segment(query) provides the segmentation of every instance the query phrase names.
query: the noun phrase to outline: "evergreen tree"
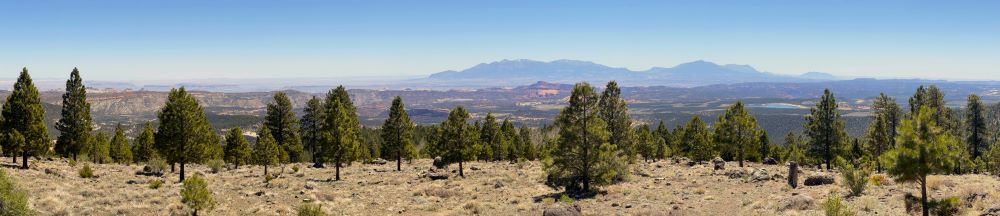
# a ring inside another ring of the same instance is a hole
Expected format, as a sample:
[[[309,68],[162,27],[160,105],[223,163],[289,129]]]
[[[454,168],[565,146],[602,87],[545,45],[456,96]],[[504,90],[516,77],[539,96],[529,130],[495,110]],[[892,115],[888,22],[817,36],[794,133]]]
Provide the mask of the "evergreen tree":
[[[679,138],[681,150],[692,160],[698,162],[711,160],[714,157],[718,155],[714,144],[713,143],[712,138],[705,124],[696,114],[684,128],[681,137]]]
[[[238,169],[240,165],[248,164],[251,160],[253,152],[243,135],[243,131],[239,126],[231,129],[226,133],[225,138],[224,160],[228,163],[233,164]]]
[[[194,97],[182,87],[170,91],[166,103],[157,115],[160,123],[155,134],[155,143],[160,153],[170,164],[180,163],[180,180],[183,181],[185,174],[185,163],[196,163],[212,156],[213,148],[219,147],[218,138],[207,120],[204,110]]]
[[[758,134],[759,134],[759,137],[757,141],[759,144],[759,152],[760,160],[762,161],[767,158],[771,156],[769,154],[771,150],[770,147],[770,141],[767,133],[765,130],[761,129]]]
[[[867,142],[868,140],[867,150],[874,158],[878,158],[893,147],[892,143],[894,142],[895,138],[888,134],[890,130],[886,128],[891,125],[884,115],[875,115],[873,120],[869,125],[866,132]],[[876,171],[881,173],[883,169],[881,160],[875,160]]]
[[[501,126],[501,134],[503,142],[503,148],[506,155],[506,159],[512,162],[516,162],[517,159],[521,157],[521,141],[517,131],[509,119],[505,118]]]
[[[308,148],[315,167],[321,167],[321,160],[319,156],[318,147],[322,139],[320,128],[323,117],[324,109],[323,101],[314,96],[307,102],[303,111],[304,114],[300,123],[300,130],[304,147]]]
[[[110,151],[111,145],[108,139],[108,135],[103,132],[99,132],[91,138],[91,143],[89,144],[88,155],[92,162],[100,164],[112,162],[112,159],[110,155]]]
[[[160,157],[156,154],[155,143],[155,133],[151,123],[147,122],[144,127],[142,131],[133,141],[133,150],[132,148],[134,162],[138,163],[141,162],[146,162],[151,159]]]
[[[334,163],[336,170],[336,180],[340,180],[340,168],[346,164],[349,164],[357,158],[357,154],[360,143],[359,131],[360,125],[349,96],[342,85],[327,94],[324,111],[324,118],[321,124],[321,129],[324,139],[323,158],[328,161]]]
[[[965,126],[966,142],[968,146],[968,150],[972,160],[976,160],[988,150],[989,146],[987,140],[989,136],[987,132],[984,107],[980,100],[979,96],[972,94],[968,96],[968,104],[966,108]]]
[[[270,130],[275,140],[281,148],[281,162],[297,162],[301,161],[301,154],[303,148],[299,139],[298,130],[299,123],[293,110],[293,106],[287,95],[283,92],[276,92],[273,97],[273,102],[267,105],[267,110],[263,125]]]
[[[66,157],[71,157],[75,160],[86,144],[92,131],[92,121],[90,104],[86,100],[86,88],[83,84],[78,69],[74,68],[69,77],[66,83],[66,91],[62,97],[62,106],[61,119],[56,123],[55,128],[60,131],[55,148],[56,152]]]
[[[480,137],[480,141],[483,145],[484,148],[480,150],[479,157],[482,160],[489,160],[496,161],[501,160],[503,155],[500,130],[500,126],[496,119],[492,113],[487,113],[479,132]]]
[[[521,148],[520,148],[524,158],[528,160],[534,160],[538,158],[538,152],[532,139],[531,129],[525,126],[521,126],[519,130],[519,134],[521,141]]]
[[[656,150],[658,159],[665,159],[668,155],[671,149],[675,146],[673,140],[674,140],[672,132],[667,128],[662,120],[660,120],[655,132],[658,142],[657,148]]]
[[[882,116],[885,120],[882,127],[885,131],[884,134],[888,134],[888,147],[895,146],[896,129],[900,123],[902,111],[897,103],[895,98],[887,96],[885,93],[882,93],[874,100],[873,107],[876,116]]]
[[[381,136],[384,145],[383,149],[391,156],[395,158],[397,163],[397,171],[401,171],[401,162],[403,158],[412,158],[414,149],[412,140],[413,134],[413,125],[404,107],[401,97],[396,96],[393,101],[389,111],[389,115],[382,127],[381,132]]]
[[[258,133],[258,137],[253,150],[253,154],[256,164],[264,166],[264,175],[268,176],[268,166],[277,165],[280,161],[281,148],[274,139],[270,131],[267,127],[261,127]]]
[[[796,162],[800,164],[807,164],[808,162],[802,149],[802,138],[791,132],[789,132],[785,137],[785,149],[784,156],[781,158],[785,161],[792,161]]]
[[[746,158],[748,151],[752,152],[759,141],[758,132],[758,128],[756,120],[745,108],[742,101],[737,101],[734,105],[730,106],[726,112],[718,118],[715,128],[715,140],[727,155],[734,156],[740,167],[743,167],[743,162]]]
[[[448,118],[440,125],[440,136],[438,140],[442,152],[441,156],[445,163],[459,163],[459,175],[464,177],[463,162],[474,159],[473,148],[476,142],[475,129],[467,123],[469,116],[468,112],[460,105],[450,111]]]
[[[115,129],[115,134],[112,139],[110,143],[110,155],[113,161],[117,163],[122,163],[127,164],[132,162],[133,156],[130,144],[125,136],[120,124],[118,124]]]
[[[610,132],[608,140],[609,144],[616,145],[619,150],[626,156],[630,163],[634,163],[638,153],[635,144],[633,143],[632,124],[631,119],[627,111],[627,103],[621,97],[621,91],[615,81],[609,81],[600,97],[599,109],[601,119],[606,123],[606,129]]]
[[[635,143],[638,147],[639,153],[643,158],[645,163],[656,158],[656,149],[657,149],[654,136],[650,130],[648,125],[643,125],[635,129],[634,135],[635,139]]]
[[[818,158],[825,164],[828,170],[833,168],[831,166],[832,161],[843,148],[842,147],[846,137],[844,130],[844,122],[841,118],[840,113],[837,111],[838,105],[834,96],[827,88],[816,106],[810,109],[810,115],[806,116],[805,134],[810,138],[809,152],[813,157]]]
[[[888,173],[893,176],[899,182],[915,182],[921,185],[921,200],[923,208],[923,215],[929,216],[927,186],[927,176],[936,173],[945,172],[954,165],[953,157],[948,154],[948,147],[954,143],[959,143],[958,139],[944,128],[938,126],[935,117],[937,111],[927,107],[921,107],[919,112],[913,115],[911,119],[903,120],[899,132],[897,147],[889,152],[885,156],[892,165],[888,167]]]
[[[20,152],[22,157],[22,169],[28,169],[28,156],[36,156],[45,154],[49,149],[49,140],[44,118],[44,110],[40,100],[38,89],[34,86],[27,69],[24,67],[6,100],[1,112],[3,122],[0,125],[0,131],[4,131],[11,137],[15,136],[14,131],[23,138],[23,142],[7,142],[7,146],[4,146],[4,150],[12,152],[12,157],[16,157],[15,153]]]
[[[555,121],[556,125],[560,128],[558,141],[551,153],[551,161],[546,163],[545,169],[547,174],[546,184],[556,187],[563,187],[568,191],[577,191],[588,192],[592,191],[591,185],[601,186],[612,183],[612,178],[618,175],[617,170],[628,170],[620,168],[627,165],[626,158],[620,157],[616,146],[607,142],[609,135],[605,122],[600,118],[599,99],[592,87],[586,83],[577,83],[574,88],[569,99],[569,105],[561,110]]]

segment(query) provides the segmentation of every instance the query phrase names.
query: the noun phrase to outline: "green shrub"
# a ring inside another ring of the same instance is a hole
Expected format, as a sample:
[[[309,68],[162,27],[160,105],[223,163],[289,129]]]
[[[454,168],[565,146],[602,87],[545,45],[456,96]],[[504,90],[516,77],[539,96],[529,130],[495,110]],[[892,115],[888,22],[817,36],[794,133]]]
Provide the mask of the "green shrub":
[[[214,160],[209,160],[206,164],[211,170],[212,173],[217,173],[221,171],[224,167],[225,166],[225,162],[221,160],[217,159],[212,159]]]
[[[194,210],[194,215],[197,215],[199,210],[209,210],[215,207],[215,202],[212,196],[211,192],[208,188],[208,184],[201,175],[194,175],[183,182],[183,187],[181,192],[182,202],[190,208]]]
[[[844,204],[839,196],[831,194],[822,205],[826,216],[853,216],[857,214],[850,210],[849,207]]]
[[[149,188],[152,189],[157,189],[161,187],[164,182],[163,181],[159,179],[154,179],[156,180],[151,181],[149,185]]]
[[[292,167],[293,173],[295,173],[299,172],[300,168],[299,165],[295,164],[297,165],[293,165]]]
[[[151,158],[147,163],[147,166],[151,168],[153,172],[158,173],[164,173],[164,171],[168,168],[169,164],[164,160],[158,157],[153,157],[155,158]]]
[[[560,196],[559,201],[560,202],[566,203],[569,204],[573,204],[574,200],[565,194],[564,194]]]
[[[75,167],[77,165],[77,161],[73,159],[69,159],[68,161],[68,165],[71,167]]]
[[[321,205],[312,203],[306,203],[298,207],[298,216],[325,216],[327,215],[322,209]]]
[[[0,215],[33,215],[36,213],[28,207],[27,193],[16,185],[13,179],[10,178],[3,169],[0,169]]]
[[[861,195],[864,191],[867,185],[871,171],[863,166],[859,168],[849,162],[847,162],[840,158],[837,159],[840,164],[841,170],[841,174],[845,185],[849,191],[851,196],[857,196]]]
[[[89,165],[90,164],[85,163],[84,166],[79,169],[78,173],[81,178],[94,178],[95,176],[92,169]]]
[[[265,177],[265,183],[269,183],[272,180],[276,178],[273,175],[267,174],[263,176]]]
[[[961,212],[960,199],[957,197],[950,197],[938,200],[934,200],[927,202],[930,209],[931,214],[941,216],[948,216],[957,215]]]

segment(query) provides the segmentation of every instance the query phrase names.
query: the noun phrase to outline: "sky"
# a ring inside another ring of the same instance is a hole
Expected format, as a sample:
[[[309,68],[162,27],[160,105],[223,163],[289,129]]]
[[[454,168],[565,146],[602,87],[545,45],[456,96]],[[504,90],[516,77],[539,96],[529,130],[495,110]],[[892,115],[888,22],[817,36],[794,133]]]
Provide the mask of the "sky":
[[[1000,1],[836,0],[799,1],[785,0],[727,1],[690,0],[686,1],[348,1],[203,1],[156,1],[0,0],[0,79],[14,78],[23,66],[28,68],[34,78],[66,78],[73,67],[79,67],[86,80],[137,80],[225,78],[354,77],[415,77],[446,70],[460,70],[481,63],[509,59],[543,60],[574,59],[637,70],[701,60],[725,64],[749,64],[763,71],[786,74],[820,71],[842,76],[910,77],[961,80],[1000,80]]]

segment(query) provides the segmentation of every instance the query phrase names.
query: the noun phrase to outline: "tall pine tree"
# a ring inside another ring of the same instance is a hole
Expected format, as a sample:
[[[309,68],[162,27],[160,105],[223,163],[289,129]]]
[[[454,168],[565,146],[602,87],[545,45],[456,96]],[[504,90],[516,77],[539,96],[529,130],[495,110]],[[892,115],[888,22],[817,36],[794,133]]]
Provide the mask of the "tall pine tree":
[[[300,131],[304,147],[308,149],[310,153],[310,156],[315,167],[321,167],[322,164],[318,152],[318,147],[322,139],[320,130],[320,126],[323,118],[324,109],[323,101],[314,96],[307,102],[303,111],[304,113],[300,122]]]
[[[838,105],[834,96],[829,89],[826,89],[816,106],[810,109],[810,115],[806,116],[805,133],[810,138],[809,153],[814,157],[819,159],[826,164],[827,170],[832,169],[831,164],[834,158],[843,150],[843,146],[847,137],[844,131],[844,122],[841,118],[841,116],[837,109]]]
[[[185,178],[185,164],[199,162],[204,159],[212,156],[212,148],[219,147],[218,139],[207,119],[204,110],[193,95],[190,94],[182,87],[170,91],[166,102],[162,109],[158,112],[157,116],[160,123],[155,134],[155,143],[161,155],[171,164],[176,163],[180,164],[180,182]]]
[[[726,112],[720,116],[715,126],[715,140],[723,151],[724,155],[728,155],[733,157],[737,160],[740,167],[743,167],[743,163],[749,151],[756,150],[752,147],[759,145],[758,128],[756,120],[747,110],[744,106],[742,101],[737,101],[734,105],[730,106]]]
[[[713,142],[712,137],[705,123],[701,120],[700,116],[695,115],[685,127],[684,125],[683,132],[678,136],[680,150],[694,161],[698,162],[707,161],[718,155],[717,149]]]
[[[336,180],[340,180],[340,168],[346,164],[349,164],[357,158],[357,152],[360,147],[360,141],[359,132],[360,124],[354,111],[355,109],[348,94],[343,86],[340,86],[329,92],[326,97],[324,118],[321,127],[324,139],[324,144],[323,148],[324,154],[322,158],[330,162],[334,163],[336,170]]]
[[[74,68],[66,82],[66,91],[62,97],[62,104],[61,119],[56,123],[55,128],[60,131],[55,148],[56,152],[66,157],[70,157],[75,160],[87,143],[92,130],[92,121],[90,104],[86,100],[86,88],[84,85],[78,69]]]
[[[502,159],[503,154],[500,130],[500,126],[493,114],[488,112],[480,128],[479,133],[480,141],[483,145],[479,153],[479,160],[487,160],[498,161]]]
[[[253,154],[256,164],[264,166],[264,175],[268,176],[268,167],[279,163],[281,151],[280,147],[274,139],[270,130],[266,127],[261,127],[258,133],[258,139],[257,139],[254,147]]]
[[[224,160],[228,163],[233,164],[237,169],[241,165],[250,164],[253,151],[244,137],[242,129],[239,127],[235,127],[228,131],[225,136]]]
[[[628,113],[628,109],[625,100],[621,98],[621,91],[615,81],[609,81],[606,86],[600,97],[599,107],[601,119],[606,123],[606,129],[610,132],[608,140],[609,144],[616,145],[621,152],[629,161],[629,163],[634,163],[638,152],[636,147],[633,142],[632,125],[631,119]]]
[[[980,100],[979,96],[975,94],[968,95],[968,103],[966,107],[965,127],[966,141],[971,160],[976,160],[988,150],[989,145],[987,140],[989,136],[987,132],[984,106]]]
[[[381,129],[381,137],[384,145],[383,150],[390,156],[396,159],[397,165],[397,171],[401,171],[401,162],[404,157],[408,158],[413,156],[413,125],[404,107],[401,97],[396,96],[393,101],[389,111],[389,116],[385,121]]]
[[[927,176],[933,174],[947,171],[954,166],[953,158],[949,153],[949,147],[955,143],[959,143],[958,139],[944,128],[938,126],[935,117],[939,111],[926,107],[921,107],[917,113],[912,114],[911,118],[903,121],[899,130],[898,146],[886,155],[887,160],[892,161],[891,166],[888,167],[888,173],[893,176],[899,182],[915,182],[921,185],[921,200],[923,208],[923,215],[929,215],[927,185]]]
[[[450,111],[448,118],[440,125],[440,134],[438,140],[438,145],[442,152],[441,156],[445,163],[459,163],[459,176],[464,177],[463,162],[474,159],[473,147],[477,142],[478,136],[474,136],[477,132],[474,127],[467,123],[469,116],[468,112],[460,105]]]
[[[275,140],[282,149],[281,158],[282,162],[297,162],[301,161],[301,154],[303,149],[298,132],[299,123],[295,113],[293,111],[293,105],[285,92],[276,92],[273,97],[273,102],[267,105],[267,110],[263,125],[268,128],[272,134]]]
[[[131,163],[133,159],[133,155],[130,144],[124,134],[121,124],[118,124],[115,129],[115,133],[110,143],[110,155],[112,159],[115,163],[122,163],[126,164]]]
[[[620,168],[627,165],[627,158],[619,156],[617,147],[607,142],[610,134],[606,128],[606,124],[601,118],[601,111],[598,98],[593,87],[586,83],[578,83],[574,87],[569,100],[569,105],[561,110],[556,119],[555,123],[560,128],[558,141],[551,153],[551,162],[546,162],[547,184],[551,186],[563,187],[568,191],[577,191],[588,192],[593,191],[592,185],[600,186],[612,184],[612,178],[619,175],[618,170],[628,170]]]
[[[16,158],[16,154],[20,153],[22,157],[22,169],[27,169],[29,156],[46,154],[49,149],[49,140],[44,118],[44,110],[40,100],[38,89],[34,86],[27,69],[23,69],[14,85],[11,93],[7,98],[1,112],[3,122],[0,125],[9,138],[12,138],[3,149],[12,153],[12,157]]]
[[[133,150],[132,150],[134,162],[138,163],[141,162],[146,162],[154,158],[158,158],[159,157],[156,152],[155,143],[155,132],[150,122],[147,122],[138,136],[134,139],[133,144]]]

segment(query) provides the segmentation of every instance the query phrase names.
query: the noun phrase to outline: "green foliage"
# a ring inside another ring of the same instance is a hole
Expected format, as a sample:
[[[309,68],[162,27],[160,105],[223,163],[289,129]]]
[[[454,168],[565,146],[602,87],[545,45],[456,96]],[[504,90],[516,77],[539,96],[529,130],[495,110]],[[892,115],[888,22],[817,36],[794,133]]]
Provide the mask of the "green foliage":
[[[607,142],[612,145],[616,145],[620,152],[627,159],[629,163],[635,163],[638,152],[637,146],[634,142],[634,137],[631,118],[628,113],[628,109],[626,101],[621,96],[621,91],[618,85],[615,81],[609,81],[601,94],[598,106],[600,118],[605,122],[609,134]],[[621,174],[625,174],[628,170],[617,170]]]
[[[267,173],[267,167],[269,166],[276,165],[280,160],[279,155],[281,150],[272,136],[269,129],[266,127],[261,127],[258,134],[258,138],[254,147],[253,156],[255,160],[256,164],[261,165],[265,167],[265,176]]]
[[[658,143],[657,144],[658,139],[653,134],[650,130],[648,125],[643,125],[635,129],[634,136],[636,145],[640,156],[646,161],[657,159],[656,151]]]
[[[957,197],[950,197],[942,199],[930,201],[928,204],[929,210],[930,208],[933,215],[943,216],[947,216],[960,215],[962,209],[961,200]]]
[[[300,205],[297,211],[297,215],[300,216],[325,216],[328,214],[322,210],[322,206],[320,204],[310,203],[305,203],[301,205]]]
[[[844,130],[844,123],[839,112],[837,111],[838,105],[834,96],[829,89],[826,89],[816,106],[810,109],[810,115],[806,116],[805,134],[809,137],[809,147],[807,152],[812,156],[826,163],[826,168],[830,170],[832,161],[843,148],[843,144],[847,136]]]
[[[318,150],[322,138],[320,128],[323,119],[324,107],[323,102],[314,95],[306,104],[305,108],[303,110],[304,115],[302,117],[300,123],[301,140],[305,148],[309,150],[313,163],[320,163],[321,159],[319,157]]]
[[[133,162],[133,156],[130,144],[125,136],[120,124],[118,124],[115,129],[115,134],[110,143],[110,155],[113,161],[117,163],[122,163],[127,164]]]
[[[562,203],[571,204],[573,204],[575,200],[567,195],[566,194],[562,194],[559,199],[558,201]]]
[[[28,203],[27,192],[20,188],[12,178],[8,176],[4,169],[0,169],[0,215],[7,216],[35,215],[37,213],[28,207]]]
[[[206,165],[209,167],[211,172],[213,173],[217,173],[221,171],[224,167],[225,166],[225,162],[223,160],[217,159],[213,159],[208,161],[207,160]]]
[[[180,178],[183,182],[185,174],[184,167],[185,163],[196,163],[213,156],[213,149],[219,147],[218,138],[206,118],[204,110],[193,95],[190,94],[182,87],[170,91],[166,103],[157,115],[160,124],[155,135],[155,144],[160,153],[169,163],[179,163],[181,168]]]
[[[868,180],[871,173],[871,170],[865,166],[862,165],[858,166],[839,157],[837,159],[838,166],[841,168],[841,175],[845,186],[849,191],[851,196],[860,196],[864,191],[866,189]]]
[[[194,215],[197,215],[197,212],[201,210],[211,210],[216,204],[208,187],[208,183],[199,175],[195,175],[190,178],[183,181],[183,187],[181,191],[182,202],[190,208],[194,210]]]
[[[148,161],[153,158],[158,157],[155,146],[155,132],[150,122],[146,122],[145,125],[139,135],[134,139],[133,144],[132,150],[134,162],[139,163]]]
[[[111,145],[107,135],[103,132],[99,132],[95,135],[94,135],[90,145],[88,147],[88,156],[92,162],[100,164],[112,162],[112,159],[110,155],[110,151]]]
[[[921,195],[925,201],[928,197],[926,191],[927,175],[948,171],[954,165],[953,158],[949,153],[948,147],[958,142],[958,139],[945,129],[938,126],[935,120],[936,111],[923,106],[918,113],[909,119],[904,120],[898,130],[897,147],[884,155],[891,164],[888,168],[888,173],[893,176],[897,182],[916,182],[922,186]],[[925,209],[925,214],[929,210]]]
[[[843,203],[842,199],[838,196],[832,193],[822,204],[823,209],[826,216],[853,216],[857,214],[851,210],[847,205]]]
[[[965,127],[966,141],[971,159],[976,160],[989,149],[988,140],[989,135],[986,127],[985,110],[984,106],[980,100],[980,97],[974,94],[968,95],[968,103],[966,107]]]
[[[90,105],[86,100],[86,90],[79,72],[77,68],[74,68],[66,82],[66,91],[62,97],[62,104],[61,117],[54,127],[60,132],[55,146],[56,152],[66,157],[72,156],[74,160],[87,144],[92,128],[92,124],[91,109]]]
[[[160,179],[155,179],[151,181],[150,182],[148,187],[151,189],[158,189],[162,186],[164,182]]]
[[[866,151],[874,158],[879,158],[883,154],[891,149],[895,144],[896,128],[899,124],[901,112],[895,98],[889,97],[885,93],[881,93],[879,97],[877,97],[873,103],[874,115],[874,120],[869,124],[865,135],[867,139]],[[880,160],[875,160],[876,171],[881,172],[884,167]]]
[[[703,161],[707,161],[718,155],[710,133],[707,129],[707,127],[698,115],[695,115],[687,125],[683,128],[683,132],[681,132],[679,139],[679,146],[681,151],[688,156],[691,160],[700,162]]]
[[[340,169],[344,164],[348,164],[357,159],[361,141],[359,135],[360,124],[357,117],[355,109],[348,94],[343,86],[336,87],[336,89],[329,91],[326,97],[324,118],[321,124],[321,128],[323,139],[323,159],[335,164],[336,170],[336,180],[340,180]]]
[[[609,132],[606,130],[604,121],[600,117],[598,99],[592,87],[586,83],[578,83],[574,87],[567,107],[563,108],[557,117],[555,124],[560,128],[559,137],[555,147],[552,151],[551,161],[546,161],[545,168],[547,175],[546,184],[555,187],[564,187],[568,192],[580,191],[587,192],[592,191],[591,185],[601,186],[610,184],[613,177],[623,173],[617,173],[618,170],[627,170],[627,158],[619,156],[617,146],[608,143]]]
[[[162,173],[166,170],[169,165],[165,160],[159,157],[154,157],[150,159],[147,162],[146,166],[149,166],[152,170],[153,172]]]
[[[89,164],[85,163],[83,167],[81,167],[78,171],[78,175],[82,178],[93,178],[95,177],[94,172],[90,166]]]
[[[807,157],[806,157],[802,147],[803,144],[801,135],[800,137],[791,132],[789,132],[785,137],[785,150],[782,157],[782,161],[792,161],[796,162],[800,164],[808,164]]]
[[[44,117],[45,110],[41,103],[38,90],[33,84],[27,69],[24,67],[5,102],[0,113],[0,117],[3,121],[0,124],[0,131],[5,131],[9,137],[20,136],[24,139],[19,142],[0,142],[4,144],[3,149],[13,155],[20,154],[23,158],[21,169],[28,169],[27,157],[44,155],[48,152],[50,144]]]
[[[242,129],[238,127],[228,130],[225,136],[224,160],[229,163],[234,165],[238,168],[239,166],[248,164],[252,161],[253,151],[246,140],[243,135]]]
[[[401,97],[396,96],[393,101],[389,111],[389,115],[383,124],[381,129],[382,149],[385,152],[384,156],[397,160],[397,170],[401,170],[400,165],[403,158],[410,159],[415,156],[415,148],[413,142],[413,123],[410,118],[405,109]]]
[[[302,159],[302,153],[303,149],[298,132],[299,123],[290,100],[284,92],[276,92],[273,97],[273,102],[268,104],[263,126],[268,128],[277,143],[281,148],[281,154],[280,156],[281,162],[300,162]]]
[[[467,123],[469,116],[468,112],[461,106],[458,106],[450,111],[448,118],[441,124],[437,140],[443,161],[448,164],[455,163],[460,163],[459,175],[464,177],[464,171],[462,171],[462,163],[471,160],[475,158],[474,151],[474,146],[478,137],[475,128]]]
[[[491,160],[495,161],[502,160],[503,152],[502,134],[500,132],[500,126],[496,119],[492,113],[487,113],[486,117],[484,117],[484,121],[478,131],[479,135],[479,141],[482,146],[479,149],[477,156],[478,159],[483,160]]]
[[[714,128],[715,142],[719,144],[720,153],[726,158],[735,159],[741,168],[748,154],[753,154],[754,147],[759,145],[759,131],[756,119],[752,116],[744,106],[742,101],[737,101],[734,105],[730,106],[724,114],[719,116]]]

